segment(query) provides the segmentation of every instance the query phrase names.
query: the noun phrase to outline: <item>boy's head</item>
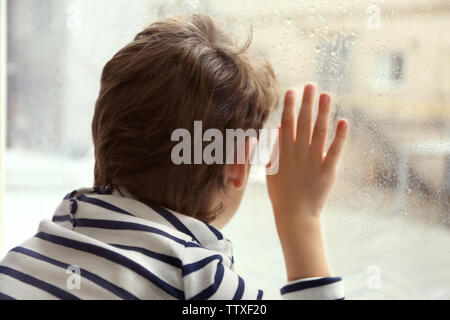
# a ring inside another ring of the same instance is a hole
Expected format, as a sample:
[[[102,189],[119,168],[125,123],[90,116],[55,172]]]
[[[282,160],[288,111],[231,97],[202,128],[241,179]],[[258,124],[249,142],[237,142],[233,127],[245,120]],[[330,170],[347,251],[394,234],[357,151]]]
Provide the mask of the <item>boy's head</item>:
[[[95,186],[109,184],[124,187],[142,202],[158,204],[209,223],[222,213],[236,210],[246,183],[249,165],[219,164],[175,165],[171,159],[171,152],[176,143],[170,140],[174,130],[182,128],[189,130],[193,136],[194,121],[202,121],[203,131],[213,127],[225,134],[225,129],[260,129],[277,101],[277,89],[275,75],[270,65],[264,60],[252,58],[242,49],[237,48],[226,34],[219,30],[209,17],[194,14],[191,18],[173,18],[156,22],[137,35],[133,41],[117,53],[105,66],[102,75],[100,92],[96,105],[92,126],[95,151]]]

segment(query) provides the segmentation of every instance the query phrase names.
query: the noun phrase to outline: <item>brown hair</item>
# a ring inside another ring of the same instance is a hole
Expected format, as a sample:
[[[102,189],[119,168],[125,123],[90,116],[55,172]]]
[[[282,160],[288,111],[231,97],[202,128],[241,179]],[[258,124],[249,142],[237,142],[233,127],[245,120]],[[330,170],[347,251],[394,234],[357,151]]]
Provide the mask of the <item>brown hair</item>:
[[[171,141],[171,134],[175,129],[184,128],[193,133],[194,121],[202,121],[203,129],[216,128],[225,134],[226,129],[261,129],[271,110],[278,102],[278,88],[273,70],[267,61],[250,57],[246,52],[249,42],[244,48],[238,49],[229,37],[219,29],[209,17],[201,15],[193,15],[188,18],[171,18],[154,23],[136,36],[134,40],[117,53],[104,67],[101,79],[101,87],[92,124],[93,141],[95,148],[95,186],[112,185],[126,187],[139,201],[160,205],[206,222],[212,221],[222,210],[222,205],[212,208],[213,197],[220,191],[224,191],[224,165],[174,165],[171,160],[171,151],[176,143]]]

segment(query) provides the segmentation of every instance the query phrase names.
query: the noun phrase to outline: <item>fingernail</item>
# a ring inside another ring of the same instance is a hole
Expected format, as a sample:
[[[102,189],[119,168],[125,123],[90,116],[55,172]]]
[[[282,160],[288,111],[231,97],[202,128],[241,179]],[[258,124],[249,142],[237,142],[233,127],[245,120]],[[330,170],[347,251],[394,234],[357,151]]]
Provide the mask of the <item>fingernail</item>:
[[[343,130],[347,128],[347,122],[345,121],[340,121],[338,125],[338,128],[341,130]]]
[[[322,94],[321,97],[321,102],[324,103],[328,103],[330,100],[330,96],[327,94]]]
[[[289,97],[294,96],[296,92],[295,91],[294,89],[291,89],[287,91],[286,96]]]
[[[307,84],[305,87],[305,91],[308,93],[312,93],[315,89],[315,85],[311,83]]]

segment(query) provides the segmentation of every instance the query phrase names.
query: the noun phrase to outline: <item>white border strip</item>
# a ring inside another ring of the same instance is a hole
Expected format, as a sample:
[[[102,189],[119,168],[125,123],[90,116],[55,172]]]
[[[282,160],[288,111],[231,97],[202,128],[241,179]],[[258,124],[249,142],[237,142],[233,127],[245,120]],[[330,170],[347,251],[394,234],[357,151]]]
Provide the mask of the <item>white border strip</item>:
[[[7,41],[7,0],[0,0],[0,80],[0,152],[0,258],[3,257],[3,248],[4,228],[3,224],[4,190],[5,173],[4,166],[4,159],[6,148],[6,115],[7,93]]]

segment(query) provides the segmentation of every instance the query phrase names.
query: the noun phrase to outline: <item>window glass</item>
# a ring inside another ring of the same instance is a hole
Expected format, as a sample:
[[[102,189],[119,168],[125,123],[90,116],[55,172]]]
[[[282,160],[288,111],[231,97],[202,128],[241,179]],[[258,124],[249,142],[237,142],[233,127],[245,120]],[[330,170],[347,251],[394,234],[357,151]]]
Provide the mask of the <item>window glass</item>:
[[[347,299],[382,298],[450,298],[450,55],[450,2],[445,0],[277,1],[136,0],[132,1],[112,0],[15,0],[7,2],[7,78],[8,84],[7,115],[7,142],[2,240],[5,252],[35,234],[40,219],[49,219],[62,197],[74,189],[93,185],[93,155],[90,128],[102,68],[108,59],[148,24],[158,19],[177,14],[200,12],[209,14],[243,43],[252,28],[253,35],[252,50],[271,60],[283,90],[292,87],[299,89],[309,81],[317,83],[320,90],[332,92],[333,100],[333,120],[344,117],[350,121],[351,132],[340,166],[338,180],[324,213],[328,257],[334,274],[345,277]],[[242,205],[234,219],[223,231],[234,242],[236,270],[265,289],[277,291],[285,279],[283,259],[275,228],[262,168],[254,168]],[[277,127],[279,110],[268,123],[268,127]]]

